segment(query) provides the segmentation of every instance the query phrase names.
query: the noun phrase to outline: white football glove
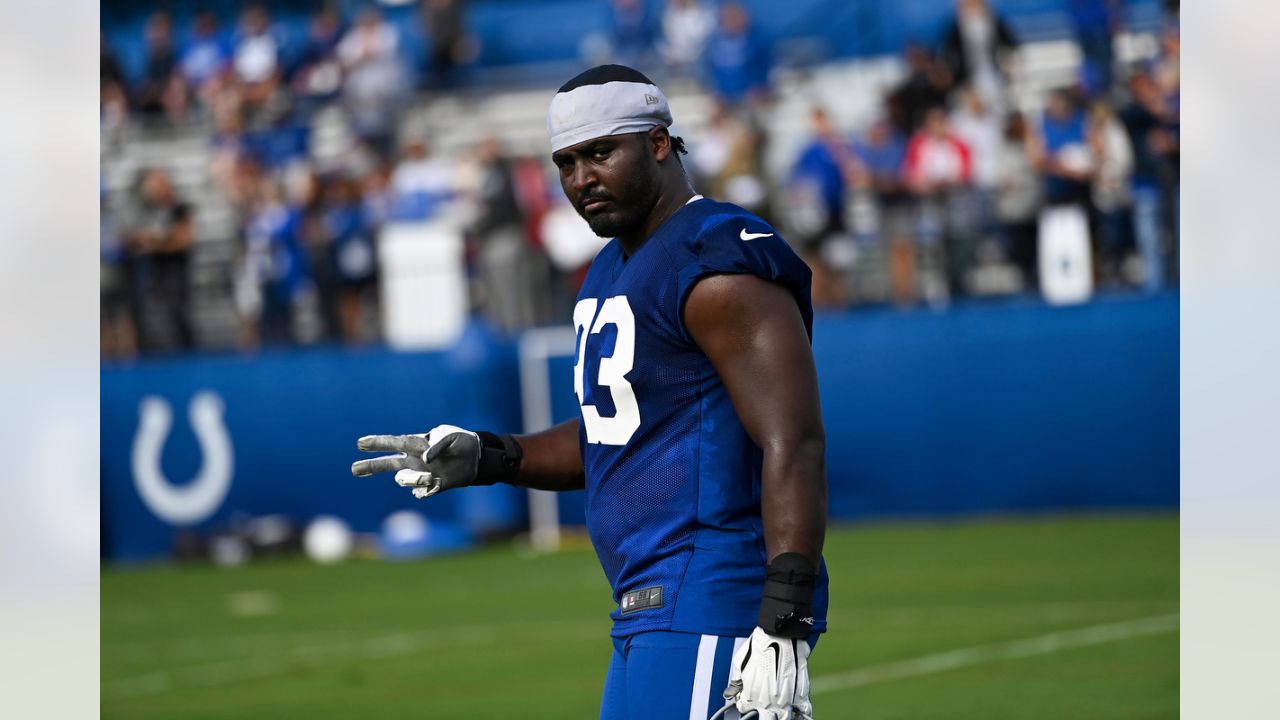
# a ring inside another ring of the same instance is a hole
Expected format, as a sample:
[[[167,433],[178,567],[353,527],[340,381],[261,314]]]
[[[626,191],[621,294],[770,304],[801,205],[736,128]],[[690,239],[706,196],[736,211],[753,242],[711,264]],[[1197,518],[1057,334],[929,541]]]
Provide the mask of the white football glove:
[[[482,449],[481,442],[477,433],[450,425],[439,425],[426,434],[398,435],[373,435],[359,438],[357,445],[359,450],[369,452],[392,452],[397,454],[357,461],[352,466],[353,476],[366,476],[381,472],[395,472],[394,481],[401,486],[411,488],[416,498],[426,498],[445,490],[472,485],[476,480]]]
[[[758,627],[733,656],[729,684],[724,693],[726,701],[735,704],[741,715],[756,710],[759,720],[812,720],[812,707],[809,697],[810,687],[807,663],[810,647],[804,639],[795,640],[771,635]]]

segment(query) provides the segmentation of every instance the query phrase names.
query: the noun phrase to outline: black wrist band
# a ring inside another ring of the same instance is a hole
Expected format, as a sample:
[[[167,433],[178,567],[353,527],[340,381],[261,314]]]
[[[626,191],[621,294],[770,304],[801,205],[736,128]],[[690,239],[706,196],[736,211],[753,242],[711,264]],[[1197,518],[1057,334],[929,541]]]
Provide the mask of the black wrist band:
[[[769,634],[787,638],[798,639],[807,637],[813,630],[812,601],[817,578],[817,573],[813,563],[806,557],[798,553],[784,553],[773,559],[766,570],[766,578],[758,622],[759,626]]]
[[[523,450],[511,434],[500,435],[485,431],[477,431],[481,444],[481,454],[474,485],[491,485],[502,482],[514,485],[523,456]]]

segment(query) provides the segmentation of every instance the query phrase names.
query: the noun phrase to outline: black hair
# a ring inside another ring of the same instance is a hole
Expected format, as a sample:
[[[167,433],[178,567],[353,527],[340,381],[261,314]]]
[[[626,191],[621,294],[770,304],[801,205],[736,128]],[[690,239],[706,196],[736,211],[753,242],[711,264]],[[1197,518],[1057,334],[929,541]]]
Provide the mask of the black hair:
[[[687,155],[688,151],[686,144],[682,137],[676,136],[672,136],[670,139],[673,150],[677,153],[677,160],[679,155]]]
[[[562,85],[557,92],[562,93],[587,85],[601,85],[611,82],[622,81],[653,85],[652,81],[642,73],[632,68],[614,64],[607,64],[594,67],[579,74]]]

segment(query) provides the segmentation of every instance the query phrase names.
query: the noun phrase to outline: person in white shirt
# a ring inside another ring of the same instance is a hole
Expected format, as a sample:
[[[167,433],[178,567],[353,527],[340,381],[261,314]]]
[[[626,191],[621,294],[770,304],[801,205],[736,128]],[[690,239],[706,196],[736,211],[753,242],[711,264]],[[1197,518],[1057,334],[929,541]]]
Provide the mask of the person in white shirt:
[[[715,19],[713,11],[697,0],[669,0],[662,17],[662,37],[659,49],[664,60],[675,73],[691,74],[696,64],[700,59],[707,39],[715,27]]]
[[[1087,139],[1094,162],[1094,172],[1090,188],[1092,204],[1097,212],[1100,257],[1099,262],[1103,282],[1118,281],[1121,273],[1121,256],[1130,244],[1130,233],[1132,197],[1131,183],[1134,167],[1134,154],[1126,131],[1113,110],[1105,101],[1098,101],[1090,108]]]
[[[233,68],[242,88],[244,103],[252,108],[263,106],[274,96],[281,74],[278,42],[272,31],[270,17],[262,5],[252,5],[245,10],[241,19],[241,28],[234,49]]]
[[[398,55],[399,40],[395,28],[385,21],[377,8],[370,6],[360,12],[357,22],[344,36],[337,46],[337,55],[346,75],[343,89],[345,101],[352,118],[356,133],[362,138],[384,151],[388,148],[397,110],[406,92],[406,77]]]

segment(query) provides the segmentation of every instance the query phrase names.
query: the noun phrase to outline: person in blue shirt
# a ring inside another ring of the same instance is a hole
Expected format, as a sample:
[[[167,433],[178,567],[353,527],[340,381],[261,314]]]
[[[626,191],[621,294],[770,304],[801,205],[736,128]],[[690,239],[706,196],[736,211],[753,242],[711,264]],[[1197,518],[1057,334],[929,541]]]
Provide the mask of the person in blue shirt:
[[[1086,205],[1088,198],[1092,158],[1087,151],[1087,119],[1074,94],[1066,90],[1059,89],[1050,93],[1039,127],[1039,134],[1033,138],[1033,146],[1041,168],[1045,175],[1044,193],[1046,202],[1051,205]]]
[[[652,57],[655,45],[655,29],[646,4],[643,0],[613,0],[610,7],[609,21],[614,55],[619,61],[631,65],[647,63]]]
[[[612,658],[604,680],[601,720],[731,718],[755,710],[763,720],[812,719],[807,657],[826,625],[827,575],[822,555],[826,518],[825,440],[812,353],[811,273],[774,227],[739,207],[695,195],[680,157],[685,143],[668,132],[672,120],[664,94],[646,76],[628,67],[607,65],[589,69],[559,88],[547,115],[553,158],[566,197],[597,235],[612,238],[593,260],[573,311],[578,340],[573,379],[579,416],[538,434],[502,435],[441,425],[424,434],[360,437],[359,450],[394,453],[353,464],[356,476],[393,471],[397,482],[422,498],[453,488],[502,482],[546,490],[586,490],[587,529],[613,592]]]
[[[791,170],[789,181],[792,185],[807,185],[815,192],[820,200],[823,219],[816,236],[806,240],[814,242],[845,231],[844,212],[846,197],[846,175],[851,174],[854,162],[853,145],[835,129],[828,114],[822,108],[814,108],[810,114],[814,137],[802,149]]]
[[[183,76],[190,87],[198,91],[207,83],[227,68],[230,59],[231,51],[228,41],[221,34],[216,15],[210,11],[201,11],[192,23],[191,33],[181,57],[180,68]]]
[[[768,46],[752,28],[748,11],[738,2],[726,2],[720,6],[718,26],[708,40],[703,54],[711,90],[719,99],[733,106],[764,101],[769,89],[769,74],[772,61]]]

